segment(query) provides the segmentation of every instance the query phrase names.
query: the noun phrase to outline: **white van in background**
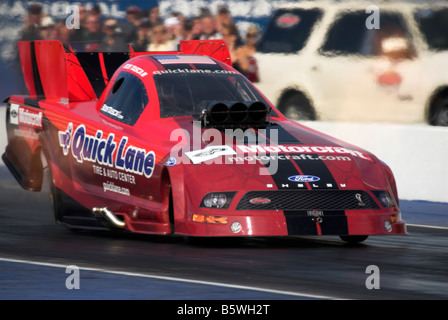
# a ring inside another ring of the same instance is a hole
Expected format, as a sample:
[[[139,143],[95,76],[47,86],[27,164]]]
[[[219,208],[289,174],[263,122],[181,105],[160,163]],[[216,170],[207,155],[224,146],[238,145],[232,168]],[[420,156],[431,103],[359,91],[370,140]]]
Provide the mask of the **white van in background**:
[[[370,1],[305,1],[287,6],[277,9],[260,40],[256,57],[259,68],[260,82],[254,84],[290,119],[305,120],[412,123],[426,122],[432,125],[448,126],[448,2]]]

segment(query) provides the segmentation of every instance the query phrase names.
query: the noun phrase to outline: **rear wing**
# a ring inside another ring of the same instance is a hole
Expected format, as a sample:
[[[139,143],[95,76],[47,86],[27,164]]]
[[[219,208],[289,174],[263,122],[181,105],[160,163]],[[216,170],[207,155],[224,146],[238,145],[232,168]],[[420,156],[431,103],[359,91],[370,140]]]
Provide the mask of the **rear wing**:
[[[116,70],[126,61],[137,56],[151,54],[183,54],[206,55],[231,66],[230,54],[224,40],[196,40],[180,42],[179,51],[159,52],[135,52],[131,45],[129,52],[74,52],[69,45],[63,45],[59,40],[40,40],[38,41],[19,41],[18,45],[22,71],[27,89],[31,98],[51,100],[61,103],[67,104],[71,102],[89,101],[98,99]]]

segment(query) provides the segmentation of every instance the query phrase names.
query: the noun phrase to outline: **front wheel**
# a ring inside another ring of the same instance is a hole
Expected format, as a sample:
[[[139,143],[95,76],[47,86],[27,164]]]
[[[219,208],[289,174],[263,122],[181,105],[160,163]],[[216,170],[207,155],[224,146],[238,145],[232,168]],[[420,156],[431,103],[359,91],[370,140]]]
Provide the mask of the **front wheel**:
[[[367,239],[369,237],[366,235],[348,235],[344,236],[340,236],[340,238],[344,241],[349,243],[352,244],[360,243]]]

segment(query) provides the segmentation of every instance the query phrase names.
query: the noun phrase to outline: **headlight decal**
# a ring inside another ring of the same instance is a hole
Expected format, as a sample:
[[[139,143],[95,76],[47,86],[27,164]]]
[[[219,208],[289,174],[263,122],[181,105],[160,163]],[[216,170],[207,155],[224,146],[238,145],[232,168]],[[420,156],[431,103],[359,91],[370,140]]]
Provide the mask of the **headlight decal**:
[[[233,192],[212,192],[205,195],[201,202],[200,207],[203,208],[227,209],[228,209],[232,200],[236,193],[236,191]]]
[[[393,196],[387,191],[372,191],[372,192],[378,200],[382,206],[386,208],[393,207],[395,206],[395,202]]]

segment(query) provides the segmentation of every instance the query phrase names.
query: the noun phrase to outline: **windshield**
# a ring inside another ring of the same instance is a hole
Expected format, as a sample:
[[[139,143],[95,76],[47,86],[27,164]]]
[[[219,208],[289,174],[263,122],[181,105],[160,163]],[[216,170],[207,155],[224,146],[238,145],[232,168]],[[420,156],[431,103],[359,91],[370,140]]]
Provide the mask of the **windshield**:
[[[259,45],[259,51],[266,53],[295,53],[301,50],[305,45],[317,20],[322,16],[322,12],[318,9],[311,9],[307,10],[301,9],[293,9],[291,10],[280,10],[275,13],[261,39]]]
[[[160,109],[160,114],[161,118],[177,116],[200,115],[202,111],[209,103],[217,101],[230,101],[247,102],[260,101],[269,106],[268,104],[262,97],[243,76],[233,71],[219,70],[196,70],[202,73],[190,73],[195,70],[191,70],[188,72],[166,73],[154,75],[154,79],[159,97]]]
[[[439,10],[429,8],[427,9],[420,10],[415,13],[415,19],[417,20],[419,27],[427,42],[430,49],[437,51],[448,50],[448,8],[444,8]]]

